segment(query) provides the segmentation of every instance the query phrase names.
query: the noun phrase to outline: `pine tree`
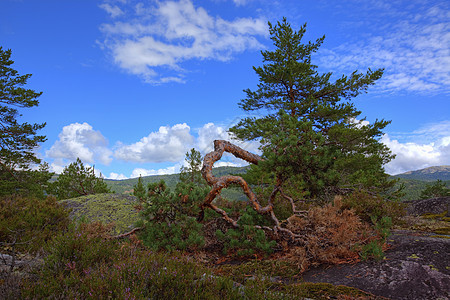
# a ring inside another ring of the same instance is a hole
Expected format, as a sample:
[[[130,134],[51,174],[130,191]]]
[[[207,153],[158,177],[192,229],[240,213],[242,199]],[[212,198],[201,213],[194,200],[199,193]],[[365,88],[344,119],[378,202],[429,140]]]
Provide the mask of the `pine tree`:
[[[450,196],[450,189],[446,187],[446,183],[441,180],[438,180],[433,183],[429,184],[426,185],[425,189],[421,191],[420,199],[425,199],[441,197],[445,197]]]
[[[180,181],[187,183],[194,183],[202,185],[205,185],[205,182],[201,174],[202,161],[202,157],[199,151],[195,150],[193,147],[190,151],[186,153],[185,161],[187,162],[187,166],[181,167],[180,174]]]
[[[30,108],[39,105],[38,99],[43,92],[37,92],[31,89],[24,88],[32,74],[19,75],[18,72],[11,67],[14,63],[11,59],[11,50],[4,50],[0,46],[0,183],[1,194],[34,194],[38,196],[43,195],[43,191],[38,188],[40,185],[44,185],[52,175],[45,165],[41,167],[41,171],[32,171],[32,167],[38,165],[41,161],[36,157],[35,150],[38,144],[46,140],[45,136],[39,135],[36,132],[44,127],[46,123],[38,124],[20,123],[17,119],[21,116],[17,108]]]
[[[85,167],[81,160],[77,158],[76,162],[69,164],[58,177],[58,179],[53,183],[51,191],[57,198],[59,200],[72,198],[87,195],[101,193],[111,193],[111,192],[107,185],[101,177],[96,177],[94,170],[94,167]]]
[[[256,90],[245,89],[246,98],[240,101],[239,106],[246,112],[258,111],[267,112],[263,117],[246,117],[229,130],[240,140],[257,140],[261,142],[264,160],[250,171],[249,175],[265,176],[271,178],[274,185],[287,190],[292,189],[299,190],[310,199],[327,198],[346,189],[363,188],[381,191],[390,187],[383,166],[393,157],[388,148],[379,141],[382,131],[390,122],[379,120],[367,125],[357,121],[361,113],[350,100],[364,92],[382,76],[383,70],[369,70],[364,74],[356,71],[347,76],[342,76],[333,81],[334,75],[330,72],[320,74],[316,65],[312,64],[312,55],[318,51],[324,40],[324,36],[314,42],[302,43],[302,39],[306,31],[306,23],[297,31],[293,30],[285,18],[274,26],[269,22],[270,35],[276,50],[262,51],[263,67],[253,67],[260,81]]]
[[[142,202],[147,198],[147,193],[142,181],[142,176],[139,176],[137,184],[133,186],[133,195],[137,197],[141,203]]]

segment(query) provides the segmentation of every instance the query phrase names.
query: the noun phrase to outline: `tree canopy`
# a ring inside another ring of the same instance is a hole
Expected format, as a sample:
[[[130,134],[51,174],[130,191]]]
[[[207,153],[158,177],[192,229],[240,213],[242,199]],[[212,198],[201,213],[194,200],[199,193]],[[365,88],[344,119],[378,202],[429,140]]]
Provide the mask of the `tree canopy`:
[[[446,183],[441,180],[438,180],[434,182],[426,185],[426,187],[422,190],[420,195],[420,199],[424,199],[441,197],[445,197],[450,196],[450,189],[446,187]]]
[[[51,193],[55,195],[59,200],[72,198],[87,195],[101,193],[109,193],[111,192],[107,185],[102,178],[95,176],[94,167],[85,167],[81,160],[78,157],[76,161],[68,165],[58,177],[58,178],[52,185]]]
[[[42,166],[40,171],[32,171],[32,167],[38,165],[41,161],[36,155],[35,150],[39,143],[43,142],[47,139],[42,135],[37,135],[37,131],[43,128],[46,124],[38,124],[20,123],[18,119],[21,115],[18,109],[38,106],[39,102],[38,99],[42,93],[24,87],[32,74],[19,75],[18,71],[11,67],[14,62],[11,58],[12,50],[4,50],[1,46],[0,48],[0,176],[1,180],[0,189],[3,193],[10,194],[21,193],[43,194],[37,186],[46,183],[51,176],[48,170],[48,166]]]
[[[229,130],[239,139],[260,141],[263,160],[257,166],[253,166],[247,178],[265,176],[276,186],[287,190],[293,187],[304,196],[311,199],[323,198],[348,189],[360,188],[384,190],[389,186],[383,165],[393,158],[389,149],[379,141],[382,131],[390,122],[378,119],[370,124],[360,117],[361,113],[352,102],[353,98],[367,91],[383,75],[383,69],[374,70],[369,69],[364,73],[352,72],[349,76],[344,75],[337,77],[331,72],[319,73],[318,67],[312,63],[312,56],[318,51],[324,40],[324,36],[313,42],[302,43],[302,39],[306,31],[306,23],[296,32],[285,18],[275,25],[269,24],[269,33],[275,49],[262,51],[263,67],[253,67],[259,78],[259,83],[256,90],[244,89],[246,96],[238,105],[246,112],[259,111],[263,116],[244,118]]]
[[[180,181],[187,183],[194,183],[198,184],[205,185],[205,182],[201,175],[202,159],[201,153],[194,148],[187,152],[185,156],[185,160],[188,166],[182,166],[180,170]]]

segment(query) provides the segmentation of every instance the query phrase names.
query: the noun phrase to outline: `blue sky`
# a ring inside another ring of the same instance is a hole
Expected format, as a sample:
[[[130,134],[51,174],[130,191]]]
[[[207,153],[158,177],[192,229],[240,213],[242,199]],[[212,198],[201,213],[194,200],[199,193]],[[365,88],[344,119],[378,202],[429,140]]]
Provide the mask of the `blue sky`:
[[[203,0],[156,1],[112,0],[0,0],[0,47],[11,49],[15,67],[21,74],[32,73],[28,87],[43,92],[38,107],[22,110],[21,121],[48,124],[40,133],[49,139],[38,148],[38,154],[57,173],[79,156],[87,165],[92,165],[107,178],[118,179],[177,172],[183,163],[185,153],[193,146],[204,154],[211,150],[213,139],[230,139],[226,130],[246,114],[236,105],[244,97],[243,88],[255,89],[258,81],[252,67],[262,65],[260,50],[273,48],[268,37],[267,21],[275,22],[285,16],[295,29],[307,22],[305,42],[326,35],[325,41],[313,61],[321,71],[330,71],[339,76],[357,70],[363,72],[368,68],[385,68],[385,75],[369,92],[356,98],[355,103],[369,123],[379,119],[392,120],[381,140],[398,156],[384,168],[391,174],[437,165],[450,165],[450,3],[446,1],[349,0],[345,1]],[[228,156],[220,164],[238,165],[243,163]],[[251,151],[257,151],[256,143],[242,143],[241,146]]]

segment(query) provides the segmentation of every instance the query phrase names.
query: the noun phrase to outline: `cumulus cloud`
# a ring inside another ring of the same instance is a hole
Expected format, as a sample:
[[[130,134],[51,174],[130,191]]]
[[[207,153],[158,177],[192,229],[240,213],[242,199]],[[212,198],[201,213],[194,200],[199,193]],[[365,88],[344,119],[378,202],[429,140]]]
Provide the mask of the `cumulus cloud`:
[[[181,164],[176,164],[176,165],[165,168],[159,169],[151,169],[137,168],[132,171],[131,178],[135,178],[140,176],[145,177],[145,176],[158,175],[174,174],[179,172],[180,170]]]
[[[366,6],[358,1],[359,12],[368,14],[369,26],[380,29],[383,35],[367,32],[368,38],[357,43],[350,41],[335,48],[321,51],[319,58],[320,64],[329,69],[346,72],[369,67],[386,68],[385,75],[375,87],[388,92],[404,90],[414,92],[450,92],[449,86],[450,78],[450,12],[448,3],[443,2],[432,6],[426,2],[417,2],[397,6],[398,2],[376,1],[379,5],[374,5],[373,1],[369,1]]]
[[[115,158],[126,161],[143,163],[148,162],[158,163],[163,162],[176,162],[182,160],[185,154],[194,141],[194,137],[190,133],[190,127],[185,123],[181,124],[177,124],[171,127],[169,126],[161,126],[157,132],[150,133],[147,137],[143,137],[139,142],[129,145],[118,144],[118,146],[114,153]]]
[[[213,123],[208,123],[201,127],[198,131],[197,147],[203,155],[210,152],[214,150],[214,140],[225,140],[229,141],[247,151],[257,154],[262,154],[258,148],[260,146],[259,142],[251,141],[252,142],[247,141],[245,142],[233,139],[233,137],[228,131],[227,127],[220,126]],[[241,166],[248,165],[248,163],[227,153],[225,153],[221,161],[216,162],[214,165],[215,167],[222,166]]]
[[[108,179],[117,180],[124,180],[129,178],[125,176],[125,175],[112,172],[111,172],[109,176],[107,177]]]
[[[450,165],[450,121],[445,121],[441,123],[429,124],[417,130],[410,134],[397,134],[397,136],[403,139],[409,139],[409,141],[401,142],[387,134],[382,137],[381,141],[391,149],[394,154],[396,154],[396,158],[385,166],[386,172],[390,174],[398,174],[408,171],[415,170],[438,165]]]
[[[74,161],[79,157],[83,162],[93,164],[96,160],[104,164],[109,164],[112,160],[112,151],[107,147],[108,143],[104,136],[99,131],[95,131],[89,123],[73,123],[63,127],[62,131],[59,135],[58,140],[52,145],[50,149],[46,151],[46,156],[55,160],[51,165],[51,166],[54,171],[62,171],[61,167],[65,164],[66,160],[70,161]]]
[[[203,7],[195,7],[191,0],[153,2],[149,4],[138,3],[132,15],[127,15],[124,20],[102,25],[101,29],[105,35],[104,46],[109,49],[115,61],[120,67],[129,72],[141,76],[146,82],[158,84],[169,82],[183,82],[185,70],[183,70],[182,63],[189,60],[197,60],[210,59],[222,61],[230,60],[234,54],[250,49],[260,49],[264,46],[255,37],[267,35],[266,23],[263,19],[245,18],[239,18],[232,21],[228,21],[221,18],[211,16]]]

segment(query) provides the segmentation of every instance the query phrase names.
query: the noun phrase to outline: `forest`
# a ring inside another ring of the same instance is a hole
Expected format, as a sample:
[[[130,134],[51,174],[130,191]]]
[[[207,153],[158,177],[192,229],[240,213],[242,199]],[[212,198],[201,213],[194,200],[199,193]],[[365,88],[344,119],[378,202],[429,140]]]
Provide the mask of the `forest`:
[[[245,117],[229,130],[236,141],[216,140],[212,151],[203,156],[194,148],[187,153],[180,173],[145,182],[140,176],[121,190],[118,183],[95,176],[94,167],[86,167],[79,158],[57,175],[49,171],[49,165],[38,158],[35,149],[47,138],[38,133],[46,124],[19,123],[20,110],[38,106],[41,93],[25,87],[31,74],[21,75],[13,68],[12,50],[0,49],[0,298],[7,299],[242,299],[382,299],[382,297],[354,287],[302,281],[306,271],[322,266],[345,265],[371,261],[383,261],[389,248],[389,237],[394,229],[408,230],[415,226],[406,216],[405,189],[412,189],[412,184],[387,175],[382,167],[395,157],[380,138],[389,121],[383,119],[367,124],[352,100],[365,92],[382,77],[384,70],[379,69],[339,76],[330,72],[321,74],[311,58],[320,49],[325,37],[303,43],[306,24],[296,30],[284,19],[274,24],[269,23],[269,33],[274,49],[261,51],[262,65],[253,68],[260,80],[256,88],[244,90],[245,97],[237,104],[245,112],[259,112],[258,117]],[[425,199],[450,196],[446,183],[437,179],[414,190],[414,197]],[[448,212],[431,214],[420,229],[427,228],[441,237],[449,235]],[[236,169],[213,168],[225,152],[248,162],[248,167]],[[237,146],[237,141],[259,141],[261,154],[257,155]]]

